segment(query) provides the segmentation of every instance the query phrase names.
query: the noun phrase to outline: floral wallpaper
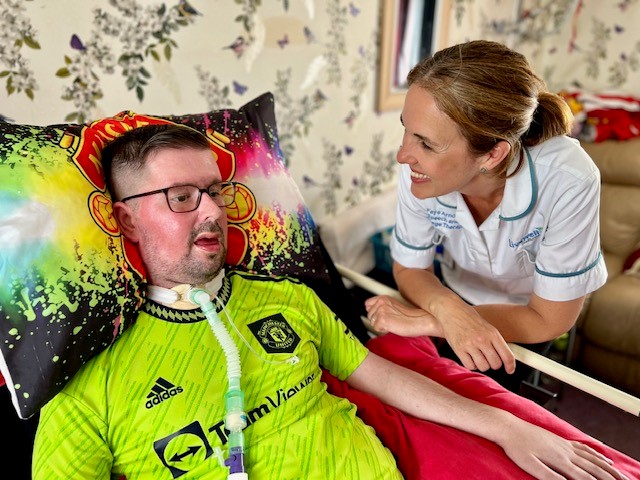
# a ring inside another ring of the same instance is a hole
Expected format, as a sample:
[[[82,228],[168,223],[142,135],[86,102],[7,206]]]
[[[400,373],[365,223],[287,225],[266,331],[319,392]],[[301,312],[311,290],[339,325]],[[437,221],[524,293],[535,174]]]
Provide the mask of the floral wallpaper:
[[[640,0],[558,0],[554,1],[532,0],[483,2],[464,0],[454,0],[450,20],[455,24],[448,39],[451,44],[469,39],[467,32],[472,32],[471,37],[499,40],[527,55],[531,62],[552,89],[559,90],[571,87],[588,90],[592,92],[617,91],[640,95],[640,35],[636,29],[640,18]],[[489,2],[496,4],[488,9]]]
[[[190,114],[226,107],[236,108],[268,90],[275,95],[280,142],[286,162],[317,222],[325,222],[395,185],[395,153],[402,134],[398,111],[376,112],[375,107],[380,14],[381,0],[58,0],[0,0],[0,120],[32,125],[91,121],[128,109],[145,114]],[[525,53],[553,90],[616,91],[640,96],[640,37],[636,27],[640,22],[640,0],[593,1],[581,0],[441,0],[443,7],[438,21],[447,23],[447,45],[479,37],[499,40]]]

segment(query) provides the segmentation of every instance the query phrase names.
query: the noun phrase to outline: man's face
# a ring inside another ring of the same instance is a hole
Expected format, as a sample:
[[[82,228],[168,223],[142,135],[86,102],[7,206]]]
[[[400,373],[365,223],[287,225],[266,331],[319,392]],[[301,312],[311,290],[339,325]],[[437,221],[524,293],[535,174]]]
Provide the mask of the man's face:
[[[132,228],[123,230],[128,238],[137,244],[151,284],[168,288],[181,284],[204,284],[214,278],[224,265],[226,254],[227,220],[225,207],[218,207],[207,194],[203,194],[198,208],[192,212],[178,213],[171,211],[163,192],[134,199],[120,205],[119,209],[128,208]],[[161,150],[151,155],[135,184],[134,190],[125,194],[132,195],[178,185],[194,185],[203,189],[220,180],[220,173],[211,150],[182,148]]]

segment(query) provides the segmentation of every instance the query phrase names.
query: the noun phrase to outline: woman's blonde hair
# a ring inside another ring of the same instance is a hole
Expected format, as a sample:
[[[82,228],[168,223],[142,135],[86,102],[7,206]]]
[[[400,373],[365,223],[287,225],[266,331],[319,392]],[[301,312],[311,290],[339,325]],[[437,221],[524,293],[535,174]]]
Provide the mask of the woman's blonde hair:
[[[473,154],[481,155],[490,151],[498,141],[506,141],[512,146],[506,159],[493,173],[505,176],[512,162],[519,162],[517,170],[522,163],[524,147],[536,145],[552,137],[569,134],[573,117],[567,104],[560,96],[548,91],[543,80],[535,74],[524,56],[497,42],[476,40],[446,48],[419,62],[409,73],[407,78],[409,86],[414,85],[426,89],[434,98],[440,110],[447,115],[457,124],[461,134],[466,138]]]

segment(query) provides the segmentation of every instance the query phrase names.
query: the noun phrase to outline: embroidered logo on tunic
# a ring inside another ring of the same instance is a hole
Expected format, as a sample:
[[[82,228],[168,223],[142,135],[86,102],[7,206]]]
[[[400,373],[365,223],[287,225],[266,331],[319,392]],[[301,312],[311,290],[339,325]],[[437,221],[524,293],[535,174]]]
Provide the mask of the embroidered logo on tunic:
[[[453,230],[458,230],[463,228],[456,219],[456,213],[437,209],[428,209],[427,215],[428,213],[429,220],[436,229]]]
[[[279,313],[262,319],[247,325],[263,347],[267,353],[293,353],[295,349],[300,341],[300,337],[291,327],[282,314]]]
[[[542,234],[542,227],[535,227],[532,231],[523,236],[522,238],[517,241],[513,241],[510,239],[508,239],[508,243],[511,248],[516,248],[521,245],[530,241],[538,237]]]

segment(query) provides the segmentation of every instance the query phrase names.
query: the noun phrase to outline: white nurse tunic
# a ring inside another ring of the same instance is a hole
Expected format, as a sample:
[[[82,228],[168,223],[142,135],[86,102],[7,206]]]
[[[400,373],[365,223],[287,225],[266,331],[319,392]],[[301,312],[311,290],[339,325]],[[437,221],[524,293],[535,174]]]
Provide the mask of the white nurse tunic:
[[[543,298],[554,301],[567,301],[583,296],[605,284],[607,273],[600,247],[599,223],[600,175],[595,164],[574,138],[562,136],[553,138],[537,146],[526,149],[525,162],[516,175],[507,179],[502,201],[490,216],[478,227],[461,194],[456,192],[434,198],[419,200],[411,194],[410,167],[405,164],[401,165],[396,223],[390,246],[393,260],[408,268],[426,268],[433,264],[437,250],[445,250],[440,256],[443,277],[449,287],[473,305],[496,303],[526,304],[532,292]]]

